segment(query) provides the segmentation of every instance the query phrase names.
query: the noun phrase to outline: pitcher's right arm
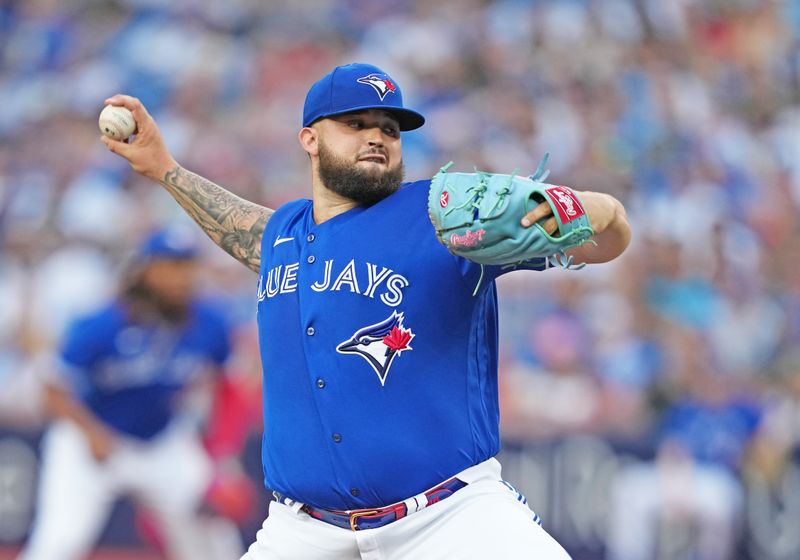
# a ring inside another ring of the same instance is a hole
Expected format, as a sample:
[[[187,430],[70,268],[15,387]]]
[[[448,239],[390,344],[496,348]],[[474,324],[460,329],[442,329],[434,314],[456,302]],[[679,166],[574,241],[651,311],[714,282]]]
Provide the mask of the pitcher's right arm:
[[[119,141],[103,136],[102,140],[109,150],[125,158],[136,172],[162,185],[213,241],[232,256],[258,273],[260,267],[261,237],[273,210],[243,199],[214,183],[181,167],[171,155],[155,122],[139,99],[124,95],[116,95],[104,101],[108,104],[123,106],[132,111],[137,126],[134,139],[130,143]]]

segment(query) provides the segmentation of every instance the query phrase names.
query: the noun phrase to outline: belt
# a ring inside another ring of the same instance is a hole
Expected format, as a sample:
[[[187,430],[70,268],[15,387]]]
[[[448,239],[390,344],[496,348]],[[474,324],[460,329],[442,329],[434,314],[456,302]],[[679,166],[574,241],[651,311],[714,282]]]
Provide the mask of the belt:
[[[323,509],[304,504],[300,509],[314,518],[338,527],[355,531],[382,527],[445,499],[468,484],[454,477],[420,495],[405,501],[381,508],[369,508],[345,511]],[[291,499],[277,492],[272,492],[277,501],[290,506]],[[413,508],[408,508],[411,501]]]

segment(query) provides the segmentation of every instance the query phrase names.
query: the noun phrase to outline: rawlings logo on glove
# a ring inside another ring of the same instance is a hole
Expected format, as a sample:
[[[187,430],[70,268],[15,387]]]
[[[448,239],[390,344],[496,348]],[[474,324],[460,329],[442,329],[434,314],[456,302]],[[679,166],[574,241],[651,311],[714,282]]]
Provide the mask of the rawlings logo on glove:
[[[594,233],[582,204],[576,193],[567,187],[550,185],[542,182],[548,174],[543,170],[549,156],[545,155],[536,172],[530,178],[476,171],[472,173],[447,173],[453,162],[445,166],[433,177],[429,193],[428,205],[429,215],[439,240],[454,254],[459,255],[479,264],[500,265],[518,264],[531,259],[554,257],[555,263],[568,268],[573,262],[565,258],[564,251],[589,241]],[[543,201],[549,204],[559,229],[551,236],[538,222],[527,229],[520,224],[522,217]]]
[[[551,196],[562,222],[568,222],[586,214],[575,193],[567,187],[563,186],[557,186],[544,191]]]

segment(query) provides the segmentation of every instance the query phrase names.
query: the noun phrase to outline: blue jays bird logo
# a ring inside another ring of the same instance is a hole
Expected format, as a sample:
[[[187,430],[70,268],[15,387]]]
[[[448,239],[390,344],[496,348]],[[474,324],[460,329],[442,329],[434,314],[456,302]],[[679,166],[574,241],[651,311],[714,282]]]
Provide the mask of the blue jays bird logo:
[[[404,313],[393,311],[388,318],[378,323],[357,330],[350,339],[339,344],[336,349],[338,353],[359,355],[367,361],[377,374],[382,386],[385,384],[388,371],[396,356],[405,351],[412,350],[409,344],[415,335],[410,329],[403,328]]]
[[[396,86],[392,80],[385,74],[376,74],[374,73],[357,79],[358,83],[366,84],[372,86],[378,94],[382,102],[388,93],[392,93],[396,90]]]

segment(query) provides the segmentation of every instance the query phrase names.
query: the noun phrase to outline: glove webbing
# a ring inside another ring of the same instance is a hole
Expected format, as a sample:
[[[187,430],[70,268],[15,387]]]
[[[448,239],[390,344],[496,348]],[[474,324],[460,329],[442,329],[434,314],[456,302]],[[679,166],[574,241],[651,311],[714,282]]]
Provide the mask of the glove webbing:
[[[511,187],[513,180],[517,173],[518,169],[514,169],[509,178],[507,185],[498,190],[496,200],[485,216],[478,216],[480,203],[488,189],[488,173],[479,171],[475,168],[473,169],[478,176],[480,181],[475,185],[470,187],[465,191],[476,193],[473,197],[466,200],[460,205],[452,207],[445,212],[445,215],[449,215],[452,211],[462,209],[469,205],[473,208],[473,220],[478,220],[483,221],[491,219],[493,213],[502,203],[505,198],[511,191]],[[446,172],[453,165],[452,161],[441,168],[440,172]],[[464,223],[447,229],[456,229],[471,224],[465,221]]]
[[[586,266],[586,262],[574,265],[574,256],[567,256],[563,250],[550,256],[547,260],[552,266],[561,268],[565,270],[580,270]],[[535,182],[544,182],[551,172],[546,166],[550,156],[549,152],[545,152],[536,169],[533,174],[528,177]],[[519,261],[519,262],[501,266],[501,269],[534,268],[526,261]],[[477,283],[472,295],[476,297],[482,282],[484,274],[484,265],[480,263],[481,272]],[[452,161],[441,169],[444,173],[453,165]],[[501,196],[508,194],[509,190],[503,189],[497,193]],[[510,185],[518,170],[516,169],[511,173]],[[575,230],[568,235],[580,235],[580,230]],[[596,246],[598,244],[593,240],[587,240]],[[485,192],[487,186],[484,186],[481,195]],[[492,211],[496,208],[497,204],[492,209]],[[478,206],[476,202],[473,206]],[[541,227],[537,223],[537,227]]]

